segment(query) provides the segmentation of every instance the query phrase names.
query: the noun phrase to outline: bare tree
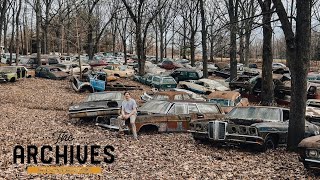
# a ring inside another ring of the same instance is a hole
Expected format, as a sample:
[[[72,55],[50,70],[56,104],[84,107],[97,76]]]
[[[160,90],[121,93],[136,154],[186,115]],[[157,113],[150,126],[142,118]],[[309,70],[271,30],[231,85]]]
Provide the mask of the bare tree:
[[[259,3],[261,7],[263,16],[263,22],[262,20],[263,26],[263,55],[262,76],[262,90],[261,94],[262,100],[262,105],[273,105],[274,97],[274,88],[272,76],[272,64],[273,60],[272,49],[272,36],[273,30],[271,24],[272,13],[271,4],[271,0],[258,0]]]
[[[297,12],[296,23],[296,33],[293,32],[292,24],[289,19],[287,13],[281,0],[272,0],[276,9],[276,12],[281,22],[282,28],[285,35],[286,41],[287,53],[287,57],[289,61],[289,65],[291,72],[291,92],[290,115],[289,125],[288,140],[288,150],[296,150],[299,142],[304,138],[305,128],[305,112],[307,93],[307,83],[306,78],[309,67],[310,55],[311,22],[311,10],[312,0],[297,0],[296,3]]]
[[[158,1],[156,6],[153,6],[153,2],[145,0],[141,0],[138,2],[130,2],[127,0],[122,0],[122,1],[126,8],[130,16],[136,27],[135,26],[136,47],[136,51],[139,61],[138,60],[139,68],[139,74],[141,75],[145,74],[144,69],[146,57],[145,53],[147,36],[148,29],[152,22],[165,5],[167,1],[167,0],[162,1]],[[150,8],[152,7],[156,7],[154,9]]]
[[[228,11],[230,22],[230,80],[232,80],[237,77],[237,30],[238,12],[239,2],[240,0],[231,0],[225,0],[226,6],[228,7]]]

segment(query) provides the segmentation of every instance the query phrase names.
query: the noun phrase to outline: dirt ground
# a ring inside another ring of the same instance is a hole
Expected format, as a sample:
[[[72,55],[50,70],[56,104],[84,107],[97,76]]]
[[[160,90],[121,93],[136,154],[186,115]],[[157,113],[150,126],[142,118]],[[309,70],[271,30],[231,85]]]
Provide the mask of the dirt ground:
[[[133,179],[318,179],[311,173],[306,171],[298,160],[298,156],[294,153],[289,153],[282,149],[260,153],[253,152],[248,149],[242,149],[234,147],[214,147],[210,145],[198,144],[193,140],[190,134],[185,133],[155,134],[139,136],[139,141],[133,141],[131,136],[125,136],[121,138],[116,138],[116,133],[96,126],[92,123],[69,120],[67,113],[70,104],[80,102],[86,98],[87,94],[78,94],[73,91],[67,81],[58,81],[39,79],[26,79],[14,83],[0,84],[0,144],[1,148],[0,159],[0,179],[25,179],[33,178],[38,179],[49,178],[58,179],[75,178],[98,179],[122,179],[126,178]],[[104,172],[100,175],[28,175],[26,169],[28,164],[13,164],[13,148],[19,144],[24,146],[31,145],[41,146],[46,145],[54,146],[55,140],[51,134],[61,130],[68,132],[73,134],[74,140],[66,144],[91,145],[95,144],[103,146],[111,144],[114,148],[115,162],[111,164],[100,164]],[[132,93],[137,100],[144,90]],[[145,90],[148,88],[142,86]]]

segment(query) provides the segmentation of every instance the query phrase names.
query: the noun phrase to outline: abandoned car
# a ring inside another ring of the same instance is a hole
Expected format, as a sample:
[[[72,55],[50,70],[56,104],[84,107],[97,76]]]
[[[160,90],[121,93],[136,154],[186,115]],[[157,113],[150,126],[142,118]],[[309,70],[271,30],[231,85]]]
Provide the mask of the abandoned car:
[[[107,65],[107,66],[103,68],[103,71],[107,73],[109,75],[113,75],[118,77],[125,78],[130,77],[134,75],[134,70],[129,68],[127,67],[129,66],[123,65],[119,65],[121,66],[114,64],[112,65]]]
[[[138,109],[138,114],[135,122],[136,126],[137,132],[144,131],[169,132],[186,132],[189,128],[189,121],[196,119],[204,119],[221,118],[225,116],[223,111],[219,105],[211,103],[206,102],[186,101],[148,101],[139,108]],[[119,130],[116,117],[110,119],[102,116],[96,119],[98,121],[97,125],[111,129]]]
[[[208,140],[217,143],[245,145],[252,145],[256,150],[263,151],[270,149],[274,149],[280,145],[286,145],[289,121],[289,109],[273,107],[252,106],[254,107],[236,107],[229,112],[224,120],[217,120],[213,119],[210,121],[196,120],[190,122],[190,130],[195,140]],[[306,121],[305,132],[305,138],[319,134],[319,127]]]
[[[169,101],[178,100],[196,100],[198,99],[194,99],[192,95],[187,93],[188,92],[179,91],[175,91],[171,90],[173,91],[167,91],[157,92],[153,94],[149,94],[145,93],[141,96],[141,98],[143,101],[158,100],[171,100]]]
[[[177,83],[180,81],[193,80],[197,80],[203,77],[203,73],[202,72],[198,70],[190,69],[178,68],[180,69],[177,69],[169,75],[171,76],[175,79]]]
[[[32,77],[32,73],[29,72],[28,69],[22,66],[1,66],[0,69],[0,82],[14,82],[18,79],[23,78],[28,78]]]
[[[121,92],[95,92],[97,93],[93,93],[89,94],[87,100],[81,103],[70,106],[68,114],[70,119],[72,118],[89,119],[94,119],[98,116],[116,117],[120,114],[121,101],[122,102],[123,100],[123,96]]]
[[[36,77],[40,77],[49,79],[60,80],[66,79],[68,76],[68,74],[62,71],[60,68],[52,66],[39,66],[35,71],[35,75]]]
[[[231,111],[234,106],[248,106],[249,104],[249,102],[247,98],[242,98],[240,93],[239,92],[229,91],[217,91],[213,92],[207,96],[207,100],[210,102],[220,104],[225,113],[227,113]]]
[[[306,117],[307,121],[308,121],[319,126],[320,124],[320,100],[318,99],[308,99],[306,103]]]
[[[299,160],[303,163],[305,168],[308,169],[315,170],[319,171],[320,167],[320,135],[316,135],[318,136],[314,136],[307,138],[303,139],[299,144],[298,146],[300,155]]]
[[[179,86],[185,89],[198,93],[203,94],[207,94],[207,95],[217,90],[220,91],[225,91],[229,90],[229,88],[214,80],[206,79],[200,79],[198,80],[191,80],[183,81],[179,82]]]

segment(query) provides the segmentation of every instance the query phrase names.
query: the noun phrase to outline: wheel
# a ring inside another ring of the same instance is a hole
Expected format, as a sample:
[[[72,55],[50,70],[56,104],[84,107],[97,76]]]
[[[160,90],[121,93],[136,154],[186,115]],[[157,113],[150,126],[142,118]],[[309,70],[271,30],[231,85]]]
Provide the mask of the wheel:
[[[277,140],[274,136],[270,135],[265,139],[265,141],[263,145],[259,145],[256,147],[256,151],[257,150],[261,152],[264,152],[268,150],[269,149],[276,149],[277,147]]]
[[[10,81],[11,82],[15,82],[17,80],[15,78],[11,78]]]

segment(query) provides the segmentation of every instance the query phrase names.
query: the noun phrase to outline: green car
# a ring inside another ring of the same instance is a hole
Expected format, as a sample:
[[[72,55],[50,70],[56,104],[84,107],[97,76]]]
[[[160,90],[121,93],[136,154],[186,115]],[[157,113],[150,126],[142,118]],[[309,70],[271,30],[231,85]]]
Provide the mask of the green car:
[[[154,76],[151,82],[151,87],[156,88],[160,90],[176,88],[177,87],[177,83],[173,77],[169,76]]]
[[[17,78],[17,73],[14,72],[14,67],[8,66],[3,66],[1,67],[0,68],[0,82],[14,82],[16,81],[18,77]]]

